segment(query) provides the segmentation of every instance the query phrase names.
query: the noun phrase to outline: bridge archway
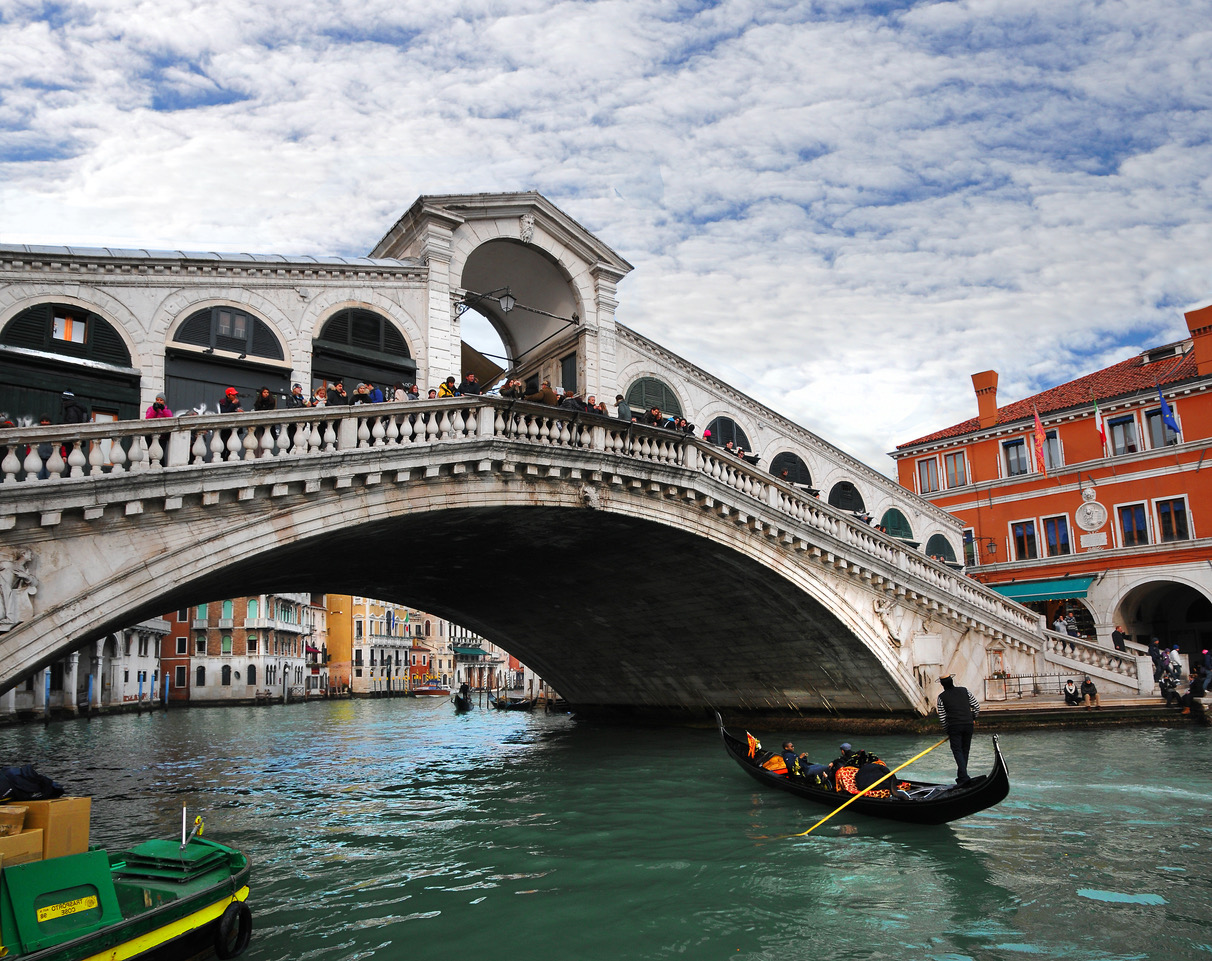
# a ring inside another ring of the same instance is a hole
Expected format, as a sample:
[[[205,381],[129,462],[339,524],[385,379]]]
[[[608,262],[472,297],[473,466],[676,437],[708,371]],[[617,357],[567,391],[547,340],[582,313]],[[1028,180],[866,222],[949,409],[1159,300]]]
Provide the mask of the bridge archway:
[[[1150,637],[1158,637],[1163,646],[1179,645],[1181,652],[1193,655],[1212,645],[1212,601],[1201,591],[1188,583],[1172,580],[1150,580],[1133,587],[1124,594],[1114,611],[1113,623],[1122,624],[1129,635],[1139,642],[1148,643]]]
[[[467,257],[460,276],[460,285],[467,293],[466,302],[489,321],[499,334],[511,365],[521,369],[526,366],[527,356],[549,343],[575,340],[577,326],[584,314],[581,296],[560,264],[538,246],[517,240],[500,238],[486,241],[475,248]],[[507,290],[514,302],[503,299]]]

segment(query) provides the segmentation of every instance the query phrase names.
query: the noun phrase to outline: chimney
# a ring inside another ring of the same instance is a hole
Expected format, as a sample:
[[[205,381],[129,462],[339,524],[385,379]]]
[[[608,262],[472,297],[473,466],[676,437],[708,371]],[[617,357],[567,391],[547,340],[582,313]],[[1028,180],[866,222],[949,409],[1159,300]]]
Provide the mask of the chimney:
[[[1184,314],[1186,322],[1193,339],[1193,346],[1199,375],[1206,375],[1212,372],[1212,306],[1207,306]]]
[[[978,418],[980,428],[984,429],[994,426],[998,423],[997,406],[997,391],[998,375],[996,371],[990,370],[971,375],[978,402]],[[1211,317],[1208,323],[1212,323]]]

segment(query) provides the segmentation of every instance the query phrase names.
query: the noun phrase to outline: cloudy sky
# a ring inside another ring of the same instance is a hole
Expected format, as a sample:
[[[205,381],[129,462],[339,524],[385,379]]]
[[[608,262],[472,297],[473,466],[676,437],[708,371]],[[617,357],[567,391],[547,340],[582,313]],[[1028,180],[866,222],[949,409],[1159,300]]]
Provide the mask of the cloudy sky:
[[[542,0],[290,0],[94,0],[89,3],[0,0],[0,241],[363,255],[418,194],[538,189],[636,266],[621,288],[618,318],[888,473],[888,449],[976,413],[970,373],[998,369],[1003,403],[1185,334],[1182,311],[1212,303],[1212,7],[1207,0],[983,0],[962,3],[879,0],[601,0],[589,3]]]

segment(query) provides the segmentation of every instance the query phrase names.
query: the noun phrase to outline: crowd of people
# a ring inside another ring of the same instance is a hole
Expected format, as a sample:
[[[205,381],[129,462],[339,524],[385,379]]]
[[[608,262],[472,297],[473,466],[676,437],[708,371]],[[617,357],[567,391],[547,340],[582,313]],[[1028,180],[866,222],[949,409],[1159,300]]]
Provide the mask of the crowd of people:
[[[1203,713],[1202,701],[1212,677],[1212,653],[1207,648],[1203,649],[1190,670],[1185,673],[1186,691],[1180,694],[1179,687],[1184,681],[1184,667],[1178,645],[1173,645],[1168,649],[1162,647],[1158,638],[1152,637],[1148,651],[1153,664],[1154,681],[1158,683],[1163,698],[1167,706],[1177,706],[1183,715]]]

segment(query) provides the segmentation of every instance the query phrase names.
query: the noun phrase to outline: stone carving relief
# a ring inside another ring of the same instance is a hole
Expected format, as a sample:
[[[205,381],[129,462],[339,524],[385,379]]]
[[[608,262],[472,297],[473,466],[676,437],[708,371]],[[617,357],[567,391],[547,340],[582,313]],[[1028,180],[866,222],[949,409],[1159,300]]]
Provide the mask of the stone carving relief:
[[[0,552],[0,632],[7,632],[33,615],[33,596],[37,594],[38,582],[33,569],[35,565],[33,552],[27,548]]]
[[[1082,493],[1084,503],[1076,511],[1076,521],[1083,530],[1089,532],[1095,532],[1102,528],[1107,521],[1108,513],[1105,507],[1096,500],[1096,492],[1091,488],[1086,488]]]
[[[894,597],[877,598],[873,603],[874,612],[883,626],[892,647],[898,649],[903,645],[899,630],[892,622],[894,617],[898,612],[898,605]]]
[[[535,217],[531,214],[527,213],[520,216],[520,238],[523,243],[531,243],[533,239],[534,233]]]

